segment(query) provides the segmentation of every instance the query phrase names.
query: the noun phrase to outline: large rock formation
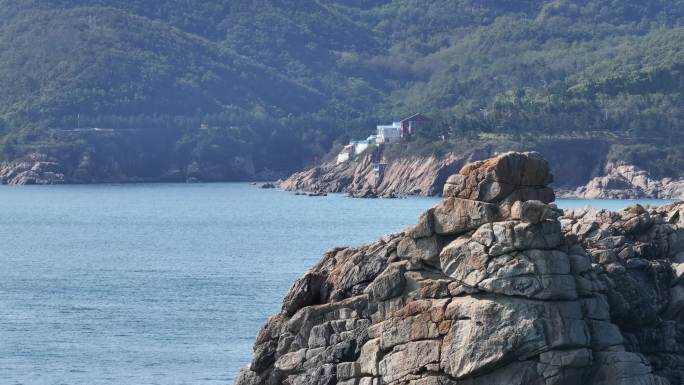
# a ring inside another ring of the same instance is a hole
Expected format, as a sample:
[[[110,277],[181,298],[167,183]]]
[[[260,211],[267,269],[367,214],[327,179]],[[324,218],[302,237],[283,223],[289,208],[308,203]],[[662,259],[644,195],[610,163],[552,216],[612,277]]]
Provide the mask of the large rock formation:
[[[362,247],[334,249],[293,285],[283,302],[282,311],[270,318],[256,338],[253,362],[238,377],[236,385],[278,384],[409,385],[659,385],[684,383],[684,331],[679,322],[684,316],[684,203],[648,210],[638,206],[617,213],[587,210],[562,212],[550,203],[554,198],[548,164],[535,153],[509,153],[464,167],[459,174],[449,178],[443,201],[423,214],[415,226]]]

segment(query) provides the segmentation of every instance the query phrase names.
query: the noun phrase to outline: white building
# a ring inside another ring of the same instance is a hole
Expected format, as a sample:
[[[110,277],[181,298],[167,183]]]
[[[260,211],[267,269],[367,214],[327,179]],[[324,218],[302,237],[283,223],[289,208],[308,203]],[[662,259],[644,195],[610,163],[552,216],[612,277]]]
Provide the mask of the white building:
[[[345,152],[342,152],[338,154],[337,159],[337,164],[343,163],[348,161],[350,158],[350,157],[349,153]]]
[[[338,154],[337,159],[337,164],[343,163],[349,160],[354,152],[354,145],[352,144],[348,144],[350,145],[345,146],[342,151]]]
[[[358,141],[351,141],[349,145],[353,145],[353,150],[354,155],[359,155],[369,147],[371,143],[367,140],[362,140]]]
[[[393,125],[377,125],[377,138],[376,140],[378,144],[395,142],[401,139],[401,122],[393,122]]]

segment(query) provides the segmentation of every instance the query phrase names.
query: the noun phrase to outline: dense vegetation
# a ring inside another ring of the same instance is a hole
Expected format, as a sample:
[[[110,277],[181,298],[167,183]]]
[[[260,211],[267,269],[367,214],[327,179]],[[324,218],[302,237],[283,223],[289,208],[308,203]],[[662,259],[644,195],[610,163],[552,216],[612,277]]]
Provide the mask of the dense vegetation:
[[[48,0],[0,0],[0,158],[13,158],[38,148],[77,166],[87,157],[118,164],[119,172],[145,176],[197,164],[226,169],[215,173],[215,179],[249,177],[260,170],[291,171],[325,154],[335,143],[368,134],[376,123],[422,110],[438,122],[410,147],[417,152],[444,150],[444,144],[434,144],[443,136],[454,142],[460,138],[494,137],[517,141],[563,138],[610,137],[623,144],[612,149],[610,157],[635,161],[659,175],[682,175],[682,131],[684,124],[684,0],[515,0],[315,0]],[[104,133],[77,129],[95,127],[117,130]]]

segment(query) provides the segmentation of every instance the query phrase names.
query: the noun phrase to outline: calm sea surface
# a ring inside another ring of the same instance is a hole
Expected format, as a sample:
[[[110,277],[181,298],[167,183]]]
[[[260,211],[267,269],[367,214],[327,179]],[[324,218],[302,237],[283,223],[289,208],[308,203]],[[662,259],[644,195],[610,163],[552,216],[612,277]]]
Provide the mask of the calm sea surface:
[[[420,213],[437,202],[436,198],[361,200],[338,195],[316,198],[296,196],[277,190],[261,190],[246,184],[143,184],[125,185],[29,187],[0,187],[0,384],[118,384],[230,384],[240,368],[249,361],[254,336],[267,317],[279,309],[280,302],[293,280],[304,273],[330,247],[365,243],[414,223]],[[590,203],[597,207],[619,209],[636,201],[560,201],[561,207],[580,207]],[[664,201],[646,201],[658,205]]]

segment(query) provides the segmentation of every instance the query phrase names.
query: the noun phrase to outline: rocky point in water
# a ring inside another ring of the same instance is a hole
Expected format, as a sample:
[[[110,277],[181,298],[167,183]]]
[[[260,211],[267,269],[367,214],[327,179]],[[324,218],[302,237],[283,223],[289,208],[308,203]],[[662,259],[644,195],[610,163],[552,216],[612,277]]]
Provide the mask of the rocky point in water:
[[[42,185],[61,184],[65,183],[65,176],[60,166],[57,161],[39,153],[32,153],[25,157],[24,159],[0,163],[0,183],[14,185]]]
[[[554,200],[548,163],[535,153],[510,153],[466,166],[448,180],[443,201],[423,214],[415,226],[362,247],[329,250],[317,264],[291,287],[280,312],[270,318],[256,337],[253,361],[238,376],[236,385],[278,384],[405,385],[659,385],[684,383],[684,262],[684,204],[674,204],[651,210],[638,206],[618,212],[583,210],[561,211],[550,203]]]

